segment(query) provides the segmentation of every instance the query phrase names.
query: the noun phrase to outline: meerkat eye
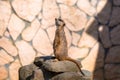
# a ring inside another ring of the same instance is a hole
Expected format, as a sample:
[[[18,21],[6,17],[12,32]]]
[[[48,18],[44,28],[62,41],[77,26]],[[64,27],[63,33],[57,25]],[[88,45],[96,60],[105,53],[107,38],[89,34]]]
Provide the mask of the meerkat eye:
[[[59,18],[58,20],[62,22],[63,22],[63,20]]]

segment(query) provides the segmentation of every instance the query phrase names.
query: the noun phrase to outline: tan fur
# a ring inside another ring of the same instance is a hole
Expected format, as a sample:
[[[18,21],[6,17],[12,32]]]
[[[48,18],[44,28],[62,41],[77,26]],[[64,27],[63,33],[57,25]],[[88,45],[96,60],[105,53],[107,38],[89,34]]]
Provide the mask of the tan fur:
[[[59,19],[55,19],[57,29],[56,30],[55,37],[53,45],[54,53],[55,57],[60,61],[66,60],[71,61],[75,63],[79,69],[79,70],[82,74],[83,76],[84,74],[81,69],[78,62],[75,60],[69,57],[68,54],[67,42],[65,34],[64,29],[65,24],[63,20]]]

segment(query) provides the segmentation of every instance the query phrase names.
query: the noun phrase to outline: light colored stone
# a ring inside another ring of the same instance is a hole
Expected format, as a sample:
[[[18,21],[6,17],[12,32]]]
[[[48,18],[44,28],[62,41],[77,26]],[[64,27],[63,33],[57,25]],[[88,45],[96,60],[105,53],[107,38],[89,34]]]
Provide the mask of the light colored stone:
[[[98,22],[94,19],[96,18],[91,18],[88,22],[83,33],[82,34],[81,38],[78,44],[79,47],[88,47],[92,48],[94,46],[98,39],[98,30],[97,32],[98,28]]]
[[[111,16],[111,8],[112,6],[111,1],[105,0],[100,0],[97,6],[97,13],[98,21],[103,24],[107,24]]]
[[[16,47],[14,46],[10,40],[4,37],[3,36],[0,40],[0,47],[1,47],[7,51],[10,55],[15,56],[18,54],[17,51]]]
[[[113,0],[114,5],[119,6],[120,6],[120,0]]]
[[[58,3],[62,3],[66,5],[72,6],[78,1],[76,0],[57,0]]]
[[[39,13],[38,15],[38,19],[41,20],[43,16],[42,17],[42,13]]]
[[[49,54],[53,53],[53,48],[47,35],[45,31],[44,31],[41,27],[35,36],[32,43],[33,43],[34,48],[39,52],[44,54],[45,55],[51,55]]]
[[[76,59],[84,58],[88,55],[89,49],[87,48],[82,48],[74,47],[70,47],[68,51],[68,54],[71,58]]]
[[[98,24],[97,20],[93,17],[90,17],[86,25],[85,24],[85,29],[86,33],[88,30],[89,32],[92,31],[94,29],[98,29]],[[89,31],[89,30],[90,30],[91,31]]]
[[[98,2],[98,0],[91,0],[91,2],[92,6],[96,7]]]
[[[57,26],[52,26],[48,28],[47,31],[50,41],[53,43],[55,35],[56,27]]]
[[[42,0],[14,0],[12,3],[12,5],[17,14],[22,18],[31,22],[40,11],[42,6]]]
[[[10,38],[10,33],[7,31],[5,31],[4,35],[5,37]]]
[[[110,21],[109,26],[111,26],[111,27],[120,23],[120,15],[119,17],[120,11],[120,7],[113,7],[112,15]]]
[[[96,12],[95,8],[90,4],[89,0],[78,0],[77,5],[78,7],[86,13],[91,16],[93,16]]]
[[[84,13],[78,9],[77,8],[68,6],[61,4],[62,5],[58,5],[60,6],[61,14],[62,19],[65,21],[66,25],[68,28],[69,29],[72,31],[78,31],[83,29],[87,21],[87,16],[84,14],[86,13]]]
[[[34,50],[31,46],[31,45],[26,42],[22,40],[17,42],[16,41],[16,45],[18,49],[19,53],[20,60],[22,64],[23,65],[27,65],[33,62],[36,54]]]
[[[8,76],[8,72],[5,67],[1,66],[0,67],[0,80],[6,80],[6,79]]]
[[[9,63],[13,61],[14,59],[5,52],[4,50],[0,50],[0,65],[4,65]]]
[[[3,36],[3,34],[5,31],[8,24],[9,19],[11,14],[11,9],[10,5],[8,1],[0,1],[0,36]]]
[[[113,64],[106,64],[105,67],[105,78],[108,80],[119,80],[120,79],[119,75],[120,77],[120,64],[115,64],[117,65]]]
[[[120,61],[120,53],[119,55],[120,51],[120,46],[116,46],[111,48],[110,49],[107,55],[105,62],[108,63],[119,63]]]
[[[36,55],[36,57],[39,57],[44,56],[42,53],[38,52]]]
[[[72,45],[73,43],[76,47],[79,41],[81,36],[79,36],[81,35],[74,32],[72,32]]]
[[[22,38],[27,41],[31,41],[37,32],[40,26],[40,24],[38,20],[36,18],[31,24],[31,26],[27,27],[22,33]]]
[[[115,45],[116,45],[120,44],[120,25],[119,25],[116,27],[110,32],[112,44]]]
[[[10,65],[9,70],[10,80],[19,80],[19,78],[18,75],[19,77],[18,71],[21,66],[19,60],[17,59]]]
[[[45,29],[46,28],[54,24],[55,24],[55,18],[58,18],[59,16],[59,11],[58,7],[56,3],[56,0],[44,0],[43,7],[43,13],[42,26],[41,27]]]
[[[65,27],[64,30],[65,30],[65,34],[67,41],[67,43],[68,49],[71,45],[72,41],[72,37],[69,30]]]
[[[15,41],[20,34],[24,28],[25,27],[25,23],[14,14],[12,14],[11,17],[11,19],[10,19],[8,27],[10,34]]]
[[[105,8],[107,3],[108,3],[108,0],[99,0],[97,7],[97,13],[99,13]]]
[[[112,45],[110,38],[109,29],[109,27],[104,25],[100,25],[102,26],[99,26],[98,32],[99,31],[100,38],[105,49],[106,48],[110,48]]]
[[[95,44],[95,45],[91,50],[88,56],[81,62],[83,67],[83,69],[90,71],[92,71],[92,73],[95,69],[96,70],[100,68],[103,68],[104,64],[104,48],[98,43]]]

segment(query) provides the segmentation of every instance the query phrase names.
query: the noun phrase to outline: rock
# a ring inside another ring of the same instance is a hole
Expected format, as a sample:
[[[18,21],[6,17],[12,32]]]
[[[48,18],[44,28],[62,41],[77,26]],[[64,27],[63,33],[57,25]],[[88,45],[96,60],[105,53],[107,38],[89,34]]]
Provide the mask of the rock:
[[[9,19],[11,15],[11,9],[10,5],[8,1],[0,1],[0,36],[3,36],[3,34],[5,31],[9,21]]]
[[[69,58],[70,57],[74,59],[79,59],[84,58],[88,55],[89,49],[87,48],[82,48],[74,47],[70,47],[68,51]]]
[[[42,0],[19,0],[21,1],[17,0],[13,0],[15,1],[12,1],[12,5],[14,9],[19,16],[20,17],[23,19],[24,19],[31,22],[40,11],[42,6]],[[21,5],[22,5],[22,6],[21,7]]]
[[[60,3],[58,4],[62,3],[66,5],[72,6],[76,4],[75,3],[78,1],[76,0],[57,0],[57,3]]]
[[[98,30],[98,24],[97,20],[93,17],[90,17],[85,27],[86,34],[87,33],[89,33],[93,31],[95,30],[93,29]]]
[[[107,0],[100,0],[97,6],[97,13],[98,21],[103,24],[107,24],[111,16],[111,11],[112,7],[111,9],[112,6],[111,1]]]
[[[120,44],[120,35],[119,37],[120,33],[119,31],[120,29],[120,25],[119,25],[113,29],[110,33],[111,37],[110,35],[111,39],[113,45],[117,45]]]
[[[97,32],[98,28],[98,23],[95,18],[90,18],[90,19],[85,27],[85,29],[82,34],[80,41],[78,42],[78,46],[81,47],[85,47],[92,48],[98,40],[98,30]]]
[[[43,4],[43,13],[42,26],[41,27],[45,29],[50,26],[54,24],[55,24],[55,18],[58,18],[59,16],[59,11],[58,7],[56,3],[56,0],[45,0]],[[49,15],[48,13],[49,11]]]
[[[36,57],[34,61],[34,63],[36,66],[41,67],[45,61],[53,59],[55,59],[55,57],[51,56],[39,56],[41,57]]]
[[[113,0],[114,5],[119,6],[120,6],[120,0]]]
[[[39,57],[45,55],[39,52],[37,54],[36,52],[36,57]]]
[[[68,49],[71,45],[72,41],[72,37],[69,30],[65,27],[64,29],[66,38],[67,39],[67,43]]]
[[[80,73],[72,72],[64,72],[66,73],[62,73],[58,75],[57,75],[50,80],[89,80],[91,79],[86,79],[79,74]]]
[[[49,61],[47,61],[43,63],[43,67],[47,70],[53,72],[72,72],[70,71],[75,72],[79,70],[75,63],[68,61],[55,61],[57,62],[53,61],[47,60]],[[80,63],[80,62],[79,61],[79,63]],[[80,65],[81,67],[81,64]]]
[[[58,5],[60,6],[61,14],[62,19],[65,21],[66,25],[66,27],[72,31],[78,31],[83,29],[87,21],[87,16],[84,14],[86,13],[84,13],[78,9],[74,7],[72,7],[61,4],[62,5]]]
[[[120,7],[113,7],[112,16],[111,15],[109,26],[111,26],[111,27],[120,23],[120,15],[119,17],[120,11]]]
[[[42,13],[39,13],[38,16],[38,20],[41,20],[43,16],[42,17]]]
[[[93,34],[92,33],[90,35],[85,32],[83,32],[83,34],[82,34],[81,39],[79,40],[78,45],[79,47],[92,48],[95,44],[98,41],[95,38],[98,38],[97,32],[94,33]],[[92,35],[94,35],[95,36],[95,38]],[[92,34],[92,35],[91,35]]]
[[[116,46],[111,48],[110,49],[106,58],[105,62],[108,63],[119,63],[120,61],[120,55],[117,53],[120,53],[120,46]]]
[[[106,64],[105,67],[105,78],[108,80],[119,80],[120,78],[119,79],[120,74],[120,70],[119,67],[120,69],[120,64]]]
[[[32,75],[33,71],[38,69],[39,68],[34,65],[34,64],[30,64],[30,65],[23,66],[19,68],[19,80],[30,80],[30,79]]]
[[[92,76],[92,80],[104,80],[104,70],[103,69],[99,69],[94,71]]]
[[[9,70],[10,80],[18,80],[19,79],[18,76],[19,76],[18,71],[21,66],[20,63],[18,59],[17,59],[9,66]]]
[[[57,80],[58,80],[58,76],[60,79],[61,80],[68,80],[72,75],[72,80],[74,80],[73,77],[78,80],[80,79],[78,78],[82,76],[82,74],[78,72],[76,71],[78,71],[77,67],[73,62],[67,61],[60,61],[56,62],[54,61],[55,57],[51,56],[41,56],[43,57],[39,57],[35,58],[34,64],[27,65],[20,68],[19,71],[19,80],[53,80],[57,78]],[[85,70],[83,70],[83,71],[86,76],[81,78],[83,79],[81,80],[90,80],[90,76],[88,75],[91,75],[90,72],[89,72]],[[80,61],[77,62],[80,63]],[[80,66],[81,68],[81,65]]]
[[[43,57],[36,57],[34,61],[34,64],[39,67],[41,67],[43,63],[45,60]]]
[[[14,59],[3,50],[0,50],[0,65],[4,65],[9,63],[13,61]]]
[[[33,48],[31,47],[33,46],[29,46],[31,45],[26,42],[22,40],[20,41],[19,41],[15,43],[18,49],[19,53],[20,60],[22,64],[23,65],[27,65],[33,62],[36,54]]]
[[[106,48],[110,48],[112,45],[109,32],[109,27],[104,25],[99,26],[99,30],[98,28],[100,38],[105,49]]]
[[[13,56],[17,56],[18,52],[17,53],[17,48],[14,46],[10,40],[4,37],[3,36],[0,40],[0,47],[6,50],[9,54]]]
[[[31,24],[31,26],[26,28],[22,33],[22,38],[27,41],[31,41],[37,32],[40,26],[40,24],[38,20],[36,18]]]
[[[41,27],[35,36],[32,43],[33,43],[34,48],[39,52],[40,52],[45,55],[51,55],[49,54],[53,53],[53,48],[47,35],[45,31],[44,31]]]
[[[32,76],[34,79],[35,74],[34,74],[36,70],[41,70],[36,72],[41,74],[41,77],[42,78],[43,78],[42,75],[44,75],[44,79],[44,80],[48,80],[52,78],[54,76],[58,74],[60,73],[58,73],[49,71],[45,69],[44,68],[43,66],[44,62],[49,61],[51,61],[56,58],[52,56],[43,56],[39,57],[36,57],[34,63],[38,68],[39,66],[39,69],[35,69]],[[42,69],[42,73],[41,71]],[[41,79],[39,79],[41,80],[43,79]],[[39,76],[40,76],[40,75],[39,74]]]
[[[33,74],[30,80],[45,80],[44,77],[43,73],[41,69],[35,69],[37,70],[33,71]]]
[[[47,32],[51,42],[53,43],[55,36],[56,26],[52,26],[48,28],[47,27]]]
[[[95,70],[102,68],[104,65],[104,56],[105,52],[104,49],[101,44],[97,43],[95,45],[91,50],[88,56],[84,59],[83,59],[81,63],[82,63],[83,69],[87,70],[91,72],[93,72]],[[89,64],[89,65],[88,66],[88,64]]]
[[[91,16],[94,16],[96,12],[95,8],[90,4],[89,0],[80,0],[77,2],[77,6],[86,13]]]
[[[94,7],[96,7],[98,2],[98,0],[91,0],[91,5]]]
[[[79,36],[81,35],[74,32],[72,32],[72,44],[76,46],[77,46],[77,45],[79,41],[81,36]]]
[[[4,36],[9,39],[10,39],[10,33],[7,31],[5,31]]]
[[[13,40],[16,40],[17,38],[20,34],[24,28],[25,27],[25,23],[14,14],[12,14],[9,22],[8,29],[10,33],[11,37],[12,35]]]
[[[8,76],[8,72],[6,68],[2,66],[0,66],[0,80],[6,80],[6,79]]]

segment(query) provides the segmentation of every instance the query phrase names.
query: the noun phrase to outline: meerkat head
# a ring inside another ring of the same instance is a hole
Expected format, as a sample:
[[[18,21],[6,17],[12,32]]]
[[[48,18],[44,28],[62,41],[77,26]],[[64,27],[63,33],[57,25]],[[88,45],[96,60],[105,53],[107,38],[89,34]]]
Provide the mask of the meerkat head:
[[[58,18],[59,19],[55,18],[55,25],[59,27],[59,26],[64,27],[65,25],[65,23],[62,19]]]

